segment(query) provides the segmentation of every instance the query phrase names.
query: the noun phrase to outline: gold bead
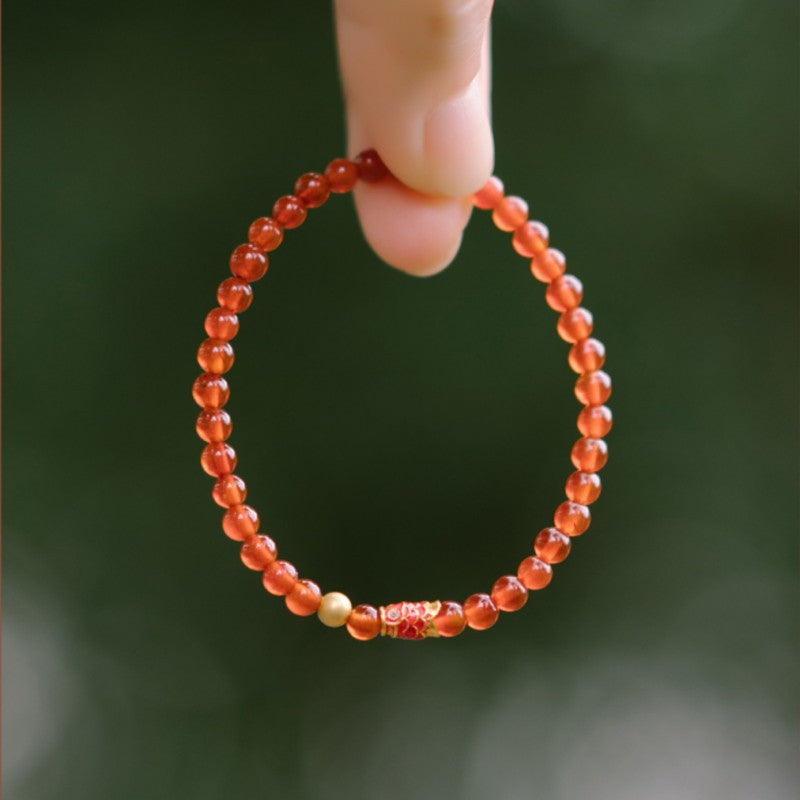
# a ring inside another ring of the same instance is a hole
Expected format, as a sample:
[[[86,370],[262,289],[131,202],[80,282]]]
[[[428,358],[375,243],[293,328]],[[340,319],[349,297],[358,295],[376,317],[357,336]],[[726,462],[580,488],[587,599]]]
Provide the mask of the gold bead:
[[[345,624],[352,610],[352,605],[350,600],[345,594],[338,592],[329,592],[322,597],[317,614],[321,622],[327,626],[332,627],[339,627]]]

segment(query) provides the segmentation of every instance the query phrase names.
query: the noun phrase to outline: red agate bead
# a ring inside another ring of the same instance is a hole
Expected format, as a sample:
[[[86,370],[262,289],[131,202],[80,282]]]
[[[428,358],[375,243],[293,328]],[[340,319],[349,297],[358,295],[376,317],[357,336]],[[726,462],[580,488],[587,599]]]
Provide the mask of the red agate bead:
[[[277,548],[272,538],[264,534],[258,534],[244,541],[240,550],[240,557],[244,565],[249,569],[256,571],[262,571],[268,567],[277,557]]]
[[[545,252],[539,253],[532,259],[530,267],[532,275],[538,280],[548,284],[554,279],[565,272],[566,264],[566,260],[564,254],[559,250],[552,248],[548,248]]]
[[[253,297],[253,290],[247,281],[242,279],[233,277],[225,280],[219,285],[217,292],[217,298],[219,305],[231,311],[239,313],[244,311],[251,305]]]
[[[351,160],[343,158],[339,158],[331,161],[326,168],[324,174],[330,185],[331,192],[336,193],[345,193],[351,191],[355,185],[358,179],[358,168]]]
[[[289,593],[285,596],[285,603],[288,609],[297,616],[310,616],[318,611],[321,601],[321,591],[317,584],[310,580],[306,579],[300,579],[295,584]]]
[[[235,276],[250,282],[258,280],[266,274],[269,264],[267,255],[255,245],[249,243],[240,245],[232,252],[229,262],[231,271]]]
[[[507,196],[502,198],[492,213],[492,219],[496,227],[505,232],[511,232],[525,223],[528,218],[528,203],[523,199],[516,196]]]
[[[258,218],[252,222],[248,230],[248,240],[259,248],[265,252],[270,252],[276,249],[283,241],[283,226],[273,218],[265,216]]]
[[[585,505],[589,505],[596,501],[600,494],[602,489],[600,478],[596,473],[582,471],[578,470],[570,475],[567,480],[565,486],[565,494],[569,500]]]
[[[294,565],[287,561],[283,560],[275,560],[266,567],[263,573],[262,580],[265,589],[270,593],[277,596],[284,596],[289,594],[296,585],[298,578],[297,570]]]
[[[194,401],[201,407],[221,407],[226,404],[230,396],[230,391],[228,383],[224,376],[213,373],[202,373],[195,381],[192,388],[192,393]]]
[[[500,611],[511,612],[521,609],[526,603],[528,599],[528,590],[518,577],[513,575],[508,575],[498,578],[495,582],[491,591],[491,598]]]
[[[558,318],[557,329],[559,336],[567,342],[574,343],[589,336],[591,334],[593,326],[593,318],[591,312],[580,306],[566,311]]]
[[[208,338],[199,346],[197,354],[197,361],[203,370],[210,373],[221,374],[229,371],[234,362],[234,352],[232,346],[226,340],[214,338]]]
[[[314,172],[306,173],[297,179],[294,188],[294,194],[306,208],[316,208],[324,204],[330,196],[331,190],[329,181],[325,176]]]
[[[574,389],[576,398],[584,405],[602,405],[608,400],[611,394],[611,380],[607,373],[601,370],[596,370],[581,375],[577,378]]]
[[[209,475],[213,477],[218,477],[224,474],[231,472],[235,469],[238,460],[234,450],[230,445],[223,441],[218,441],[207,444],[201,454],[201,465],[204,471]]]
[[[219,477],[212,490],[212,496],[215,502],[221,507],[226,508],[243,503],[247,494],[246,486],[243,480],[238,476],[231,474],[227,474]]]
[[[544,224],[538,221],[528,221],[523,224],[514,231],[512,238],[512,245],[515,251],[521,256],[531,258],[545,252],[547,249],[549,241],[549,230]]]
[[[554,279],[548,286],[545,293],[545,298],[548,305],[554,310],[558,312],[563,312],[578,306],[583,298],[583,287],[581,281],[573,275],[564,274]]]
[[[373,606],[364,604],[356,606],[351,612],[347,620],[346,626],[349,634],[355,639],[365,641],[374,638],[380,633],[381,623],[377,609]]]
[[[534,540],[534,553],[540,558],[550,564],[554,564],[559,563],[565,560],[569,554],[571,547],[571,541],[569,537],[556,528],[551,527],[541,530]]]
[[[305,221],[307,214],[304,204],[296,197],[292,195],[286,195],[279,198],[273,206],[272,215],[285,229],[293,229],[298,227]]]
[[[603,405],[599,406],[587,406],[582,409],[578,416],[577,425],[578,429],[584,436],[596,438],[601,438],[607,434],[611,429],[613,420],[612,413],[608,407]]]
[[[197,417],[196,426],[196,430],[200,438],[207,442],[221,442],[228,438],[232,430],[232,422],[229,414],[224,409],[218,408],[204,408]]]
[[[258,531],[260,523],[259,517],[255,509],[247,505],[240,504],[229,507],[223,517],[222,527],[225,534],[234,541],[243,541],[255,535]]]
[[[467,598],[463,605],[463,612],[468,626],[476,630],[483,630],[493,626],[497,621],[499,614],[498,608],[488,594],[480,593],[476,593]]]
[[[484,185],[484,186],[472,195],[471,200],[476,207],[483,210],[490,210],[496,208],[504,196],[504,184],[497,176],[491,176]]]
[[[358,172],[358,177],[362,180],[368,183],[377,182],[381,180],[388,174],[388,170],[376,151],[373,148],[362,152],[354,159]]]
[[[595,438],[583,437],[577,440],[573,446],[571,453],[571,460],[576,469],[591,473],[597,472],[604,467],[607,462],[608,456],[608,449],[604,440]]]
[[[587,506],[571,501],[565,501],[558,506],[554,515],[554,526],[560,531],[570,537],[579,536],[587,530],[590,524],[591,519],[590,512]]]
[[[239,323],[237,314],[225,308],[219,307],[213,309],[207,314],[204,325],[206,332],[209,337],[225,340],[229,340],[235,337],[239,330]]]
[[[545,561],[536,556],[531,556],[524,559],[520,564],[518,570],[518,577],[528,590],[538,590],[542,589],[548,585],[552,578],[552,567]]]
[[[464,629],[466,625],[466,621],[463,608],[459,603],[452,601],[444,601],[440,603],[440,608],[433,620],[433,625],[441,637],[449,638],[460,634]]]

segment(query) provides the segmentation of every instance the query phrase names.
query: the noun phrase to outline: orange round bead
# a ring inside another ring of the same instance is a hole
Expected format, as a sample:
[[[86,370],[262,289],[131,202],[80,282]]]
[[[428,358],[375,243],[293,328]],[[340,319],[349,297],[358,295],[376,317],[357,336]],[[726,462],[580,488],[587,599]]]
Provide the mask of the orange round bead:
[[[473,205],[479,209],[486,210],[495,209],[504,196],[504,185],[502,181],[495,176],[491,176],[483,186],[470,197]]]
[[[292,195],[286,195],[279,198],[275,203],[272,210],[272,216],[286,229],[293,229],[298,227],[305,221],[307,214],[306,208],[299,199]]]
[[[515,230],[512,237],[512,245],[515,251],[520,255],[524,257],[531,258],[543,253],[547,250],[549,242],[549,231],[546,225],[538,221],[528,221]]]
[[[516,229],[525,223],[528,218],[528,203],[523,199],[516,196],[503,197],[492,212],[492,219],[496,227],[505,232],[510,232]]]
[[[262,278],[267,271],[269,264],[267,255],[254,244],[247,243],[238,246],[232,253],[229,260],[230,269],[234,275],[249,282],[253,282]]]
[[[232,422],[230,416],[224,409],[216,408],[204,408],[197,417],[196,426],[196,430],[199,437],[207,442],[222,442],[229,437],[232,430]]]
[[[203,370],[210,373],[222,374],[230,370],[234,362],[234,352],[232,346],[226,341],[222,339],[208,338],[199,346],[197,354],[197,361]]]
[[[380,632],[381,624],[377,609],[369,605],[358,605],[353,609],[348,618],[346,625],[348,632],[353,638],[363,641],[369,640],[377,636]]]
[[[608,400],[611,394],[611,380],[608,374],[601,370],[597,370],[580,375],[576,381],[574,390],[576,398],[584,405],[602,405]]]
[[[221,507],[226,508],[243,503],[246,497],[247,493],[245,482],[238,476],[231,474],[227,474],[219,477],[212,490],[212,496],[215,502]]]
[[[225,512],[222,523],[223,530],[228,537],[235,541],[244,541],[252,537],[258,533],[260,522],[259,517],[255,509],[247,505],[234,505]]]
[[[589,473],[593,473],[598,471],[606,465],[608,458],[608,448],[606,442],[602,439],[587,437],[583,437],[576,441],[572,448],[570,457],[576,469]]]
[[[591,334],[593,326],[593,318],[591,312],[580,306],[563,312],[559,318],[557,325],[557,330],[560,337],[564,340],[570,343],[574,343],[589,336]]]
[[[307,208],[315,208],[321,206],[326,202],[330,195],[331,190],[329,181],[326,177],[318,173],[312,172],[304,174],[297,179],[294,188],[294,194],[303,204]]]
[[[270,593],[277,596],[283,596],[287,595],[292,591],[296,584],[298,579],[298,574],[294,565],[289,562],[282,560],[276,560],[269,564],[263,572],[262,581],[265,589]]]
[[[592,338],[586,338],[575,343],[570,350],[568,358],[570,366],[575,372],[580,374],[597,370],[601,368],[605,362],[605,346],[599,340]]]
[[[248,240],[253,244],[265,252],[270,252],[276,249],[283,241],[283,226],[273,218],[264,216],[257,219],[252,222],[248,231]]]
[[[360,179],[366,182],[371,183],[380,181],[388,174],[388,170],[377,153],[373,148],[360,153],[354,160],[358,171],[358,175]]]
[[[564,254],[559,250],[550,248],[544,252],[538,254],[532,259],[530,267],[532,275],[538,280],[545,283],[549,283],[560,275],[564,273],[566,266],[566,260]]]
[[[552,567],[545,561],[535,556],[531,556],[524,559],[520,564],[518,570],[518,577],[528,590],[539,590],[545,588],[550,582],[552,578]]]
[[[211,310],[206,316],[204,326],[209,337],[218,339],[229,340],[235,337],[239,330],[239,323],[237,315],[233,312],[225,308],[219,307]]]
[[[545,293],[545,299],[550,308],[558,312],[562,312],[577,307],[580,303],[583,297],[583,287],[581,281],[573,275],[561,275],[553,280],[548,286]]]
[[[213,477],[218,477],[224,474],[232,472],[235,468],[238,460],[234,449],[228,444],[222,441],[208,443],[201,454],[201,465],[204,471],[209,475]]]
[[[262,571],[277,559],[277,548],[272,538],[264,534],[259,534],[249,539],[242,544],[240,551],[240,557],[244,565],[249,569],[258,571]]]
[[[345,193],[351,191],[358,179],[358,170],[355,164],[348,159],[340,158],[331,161],[326,168],[324,174],[329,182],[330,188],[333,193]]]
[[[192,392],[193,398],[198,405],[204,408],[209,407],[217,408],[225,405],[230,396],[230,390],[226,379],[221,375],[210,373],[202,373],[195,381],[192,388]]]
[[[321,591],[317,584],[310,580],[306,579],[302,579],[297,581],[290,593],[286,595],[285,602],[288,609],[293,613],[299,616],[309,616],[316,613],[321,603]]]
[[[602,405],[598,406],[590,406],[584,407],[578,415],[577,424],[578,429],[584,436],[596,438],[601,438],[607,434],[611,429],[613,421],[612,412],[607,406]]]
[[[224,280],[219,286],[217,292],[217,299],[220,306],[237,313],[243,312],[251,305],[253,297],[253,290],[247,281],[235,277]]]
[[[500,612],[490,596],[484,593],[476,593],[467,598],[463,605],[463,611],[467,623],[472,629],[479,630],[487,629],[493,626],[496,622]]]
[[[461,633],[464,629],[466,625],[466,621],[463,609],[460,603],[452,601],[442,601],[439,610],[433,620],[433,624],[440,636],[447,638],[453,637]]]
[[[568,478],[565,485],[565,492],[568,499],[577,503],[585,505],[589,505],[596,501],[600,495],[602,488],[600,479],[597,474],[583,471],[575,471]]]
[[[552,527],[541,530],[534,540],[534,551],[537,556],[550,564],[554,564],[559,563],[565,560],[569,554],[571,547],[571,542],[570,538],[560,531]]]
[[[590,512],[587,506],[570,501],[565,501],[558,506],[554,515],[554,526],[560,531],[570,537],[578,536],[585,532],[588,528],[591,520]]]
[[[491,591],[491,597],[496,606],[501,610],[507,612],[517,611],[525,605],[528,599],[528,591],[516,575],[507,575],[499,578],[495,582]]]

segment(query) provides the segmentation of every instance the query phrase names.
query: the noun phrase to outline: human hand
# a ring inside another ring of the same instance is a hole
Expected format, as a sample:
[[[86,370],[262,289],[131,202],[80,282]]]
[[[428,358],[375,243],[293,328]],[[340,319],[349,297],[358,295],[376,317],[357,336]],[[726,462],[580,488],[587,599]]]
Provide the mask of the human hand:
[[[488,27],[493,0],[335,0],[339,61],[345,99],[349,155],[374,147],[394,177],[377,185],[360,182],[354,191],[357,212],[366,239],[383,261],[417,276],[431,275],[445,268],[456,255],[471,211],[468,196],[482,186],[493,169],[494,151],[489,112],[490,81]]]

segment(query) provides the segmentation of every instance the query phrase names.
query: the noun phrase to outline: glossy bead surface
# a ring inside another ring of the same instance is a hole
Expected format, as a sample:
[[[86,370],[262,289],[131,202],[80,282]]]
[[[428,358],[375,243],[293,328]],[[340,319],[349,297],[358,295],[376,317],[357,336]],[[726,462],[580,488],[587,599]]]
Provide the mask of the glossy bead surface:
[[[583,298],[583,287],[581,281],[573,275],[564,274],[554,279],[548,286],[545,293],[545,299],[550,308],[558,312],[563,312],[578,306]]]
[[[322,596],[317,615],[321,622],[328,627],[340,627],[346,624],[348,618],[352,610],[352,604],[349,598],[344,594],[340,592],[329,592]]]
[[[504,196],[504,184],[497,176],[491,176],[480,190],[474,193],[471,198],[473,205],[479,209],[486,210],[495,209]]]
[[[291,195],[286,195],[279,198],[275,203],[272,210],[272,216],[286,229],[293,229],[298,227],[305,221],[307,214],[306,208],[299,199]]]
[[[221,407],[225,405],[230,396],[230,390],[226,379],[221,375],[210,373],[202,373],[195,381],[192,388],[192,392],[193,398],[198,405],[203,408],[210,407]]]
[[[314,615],[320,607],[321,597],[321,592],[317,584],[310,580],[306,579],[302,579],[297,581],[293,588],[286,596],[285,602],[288,609],[295,615],[304,617]]]
[[[217,292],[217,300],[220,306],[234,312],[239,313],[243,312],[251,305],[253,297],[253,290],[247,281],[242,279],[233,277],[225,280],[219,285]]]
[[[303,204],[307,208],[316,208],[324,204],[329,197],[331,192],[330,184],[327,178],[323,175],[313,172],[303,174],[297,180],[294,187],[294,194]]]
[[[236,505],[228,508],[223,517],[222,525],[224,533],[231,539],[235,541],[244,541],[258,533],[259,526],[260,522],[259,517],[255,509],[247,505]]]
[[[591,312],[580,306],[562,313],[557,324],[557,330],[560,337],[564,340],[570,343],[574,343],[589,336],[593,328],[593,318]]]
[[[584,436],[596,438],[602,438],[611,430],[613,422],[612,411],[606,406],[603,405],[599,406],[588,406],[582,409],[578,416],[577,422],[577,426],[579,430]]]
[[[276,249],[283,242],[283,226],[271,217],[264,216],[256,219],[251,224],[248,230],[248,241],[265,252],[270,252]]]
[[[205,330],[209,337],[224,340],[229,340],[235,337],[239,330],[239,323],[237,314],[225,308],[219,307],[213,309],[207,314],[204,324]]]
[[[358,170],[355,164],[348,159],[340,158],[331,161],[326,168],[324,174],[328,181],[332,193],[345,193],[351,191],[355,185],[358,179]]]
[[[221,507],[226,508],[243,503],[246,497],[247,493],[245,482],[238,476],[232,474],[228,474],[219,477],[212,490],[212,496],[215,502]]]
[[[597,370],[601,368],[605,362],[605,347],[602,342],[594,338],[586,338],[575,343],[570,350],[568,358],[570,366],[575,372],[580,374]]]
[[[531,273],[537,280],[548,284],[554,279],[565,272],[566,264],[566,260],[564,254],[559,250],[550,247],[549,249],[533,258],[530,265]]]
[[[234,352],[230,343],[222,339],[208,338],[199,346],[197,354],[197,361],[201,368],[206,372],[218,374],[222,374],[230,370],[234,362]]]
[[[528,599],[528,590],[516,575],[507,575],[499,578],[495,581],[491,591],[491,597],[498,609],[507,612],[513,612],[522,608],[526,603]]]
[[[565,494],[569,500],[585,505],[589,505],[596,501],[601,494],[602,488],[600,477],[596,474],[578,470],[572,473],[568,478],[565,485]]]
[[[601,370],[597,370],[580,375],[576,381],[574,389],[576,398],[584,405],[602,405],[608,400],[611,394],[611,380],[608,374]]]
[[[235,468],[238,460],[235,451],[230,445],[223,441],[208,443],[203,450],[200,459],[203,470],[209,475],[213,477],[218,477],[224,474],[232,472]]]
[[[468,597],[463,604],[463,612],[468,626],[475,630],[483,630],[492,627],[497,621],[499,614],[499,610],[489,595],[484,593],[477,593]]]
[[[380,631],[381,624],[378,612],[375,607],[368,605],[358,605],[353,609],[348,618],[346,624],[348,632],[352,637],[358,640],[363,641],[369,640],[376,637]]]
[[[537,535],[534,541],[534,553],[540,558],[550,564],[554,564],[559,563],[565,560],[569,554],[571,547],[571,539],[553,526],[542,530]]]
[[[527,589],[533,591],[545,588],[550,582],[552,578],[552,567],[545,561],[536,556],[531,556],[523,559],[518,568],[518,577]]]
[[[528,218],[528,205],[526,201],[520,197],[514,196],[503,197],[492,212],[492,219],[496,227],[505,232],[511,232],[525,223]]]
[[[264,534],[259,534],[250,538],[241,545],[240,552],[240,557],[244,565],[249,569],[256,571],[262,571],[277,559],[277,548],[272,538]]]
[[[584,472],[591,473],[597,472],[606,465],[608,458],[608,448],[606,442],[602,439],[587,437],[583,437],[576,441],[571,451],[570,457],[572,462],[576,469]]]
[[[458,603],[453,601],[442,601],[440,608],[433,621],[434,626],[441,637],[449,638],[460,634],[464,629],[466,625],[466,620],[462,606]]]
[[[298,578],[298,574],[294,565],[289,562],[282,560],[276,560],[269,564],[263,572],[262,581],[265,589],[271,594],[278,596],[284,596],[290,593],[296,585]]]
[[[232,422],[230,416],[224,409],[214,408],[206,408],[201,411],[196,420],[196,431],[199,437],[207,442],[222,442],[229,437],[232,430]]]
[[[520,255],[524,257],[531,258],[543,253],[547,250],[549,242],[549,231],[546,225],[538,221],[529,221],[514,230],[512,238],[512,245],[515,251]]]
[[[353,160],[357,168],[359,178],[368,183],[373,183],[382,180],[388,173],[388,169],[373,148],[362,152]]]
[[[248,243],[237,246],[232,253],[229,260],[230,269],[233,275],[249,282],[261,279],[267,271],[269,264],[267,255],[254,244]]]
[[[560,531],[570,537],[579,536],[587,530],[590,524],[591,519],[590,512],[587,506],[570,501],[565,501],[558,506],[554,515],[554,526]]]

